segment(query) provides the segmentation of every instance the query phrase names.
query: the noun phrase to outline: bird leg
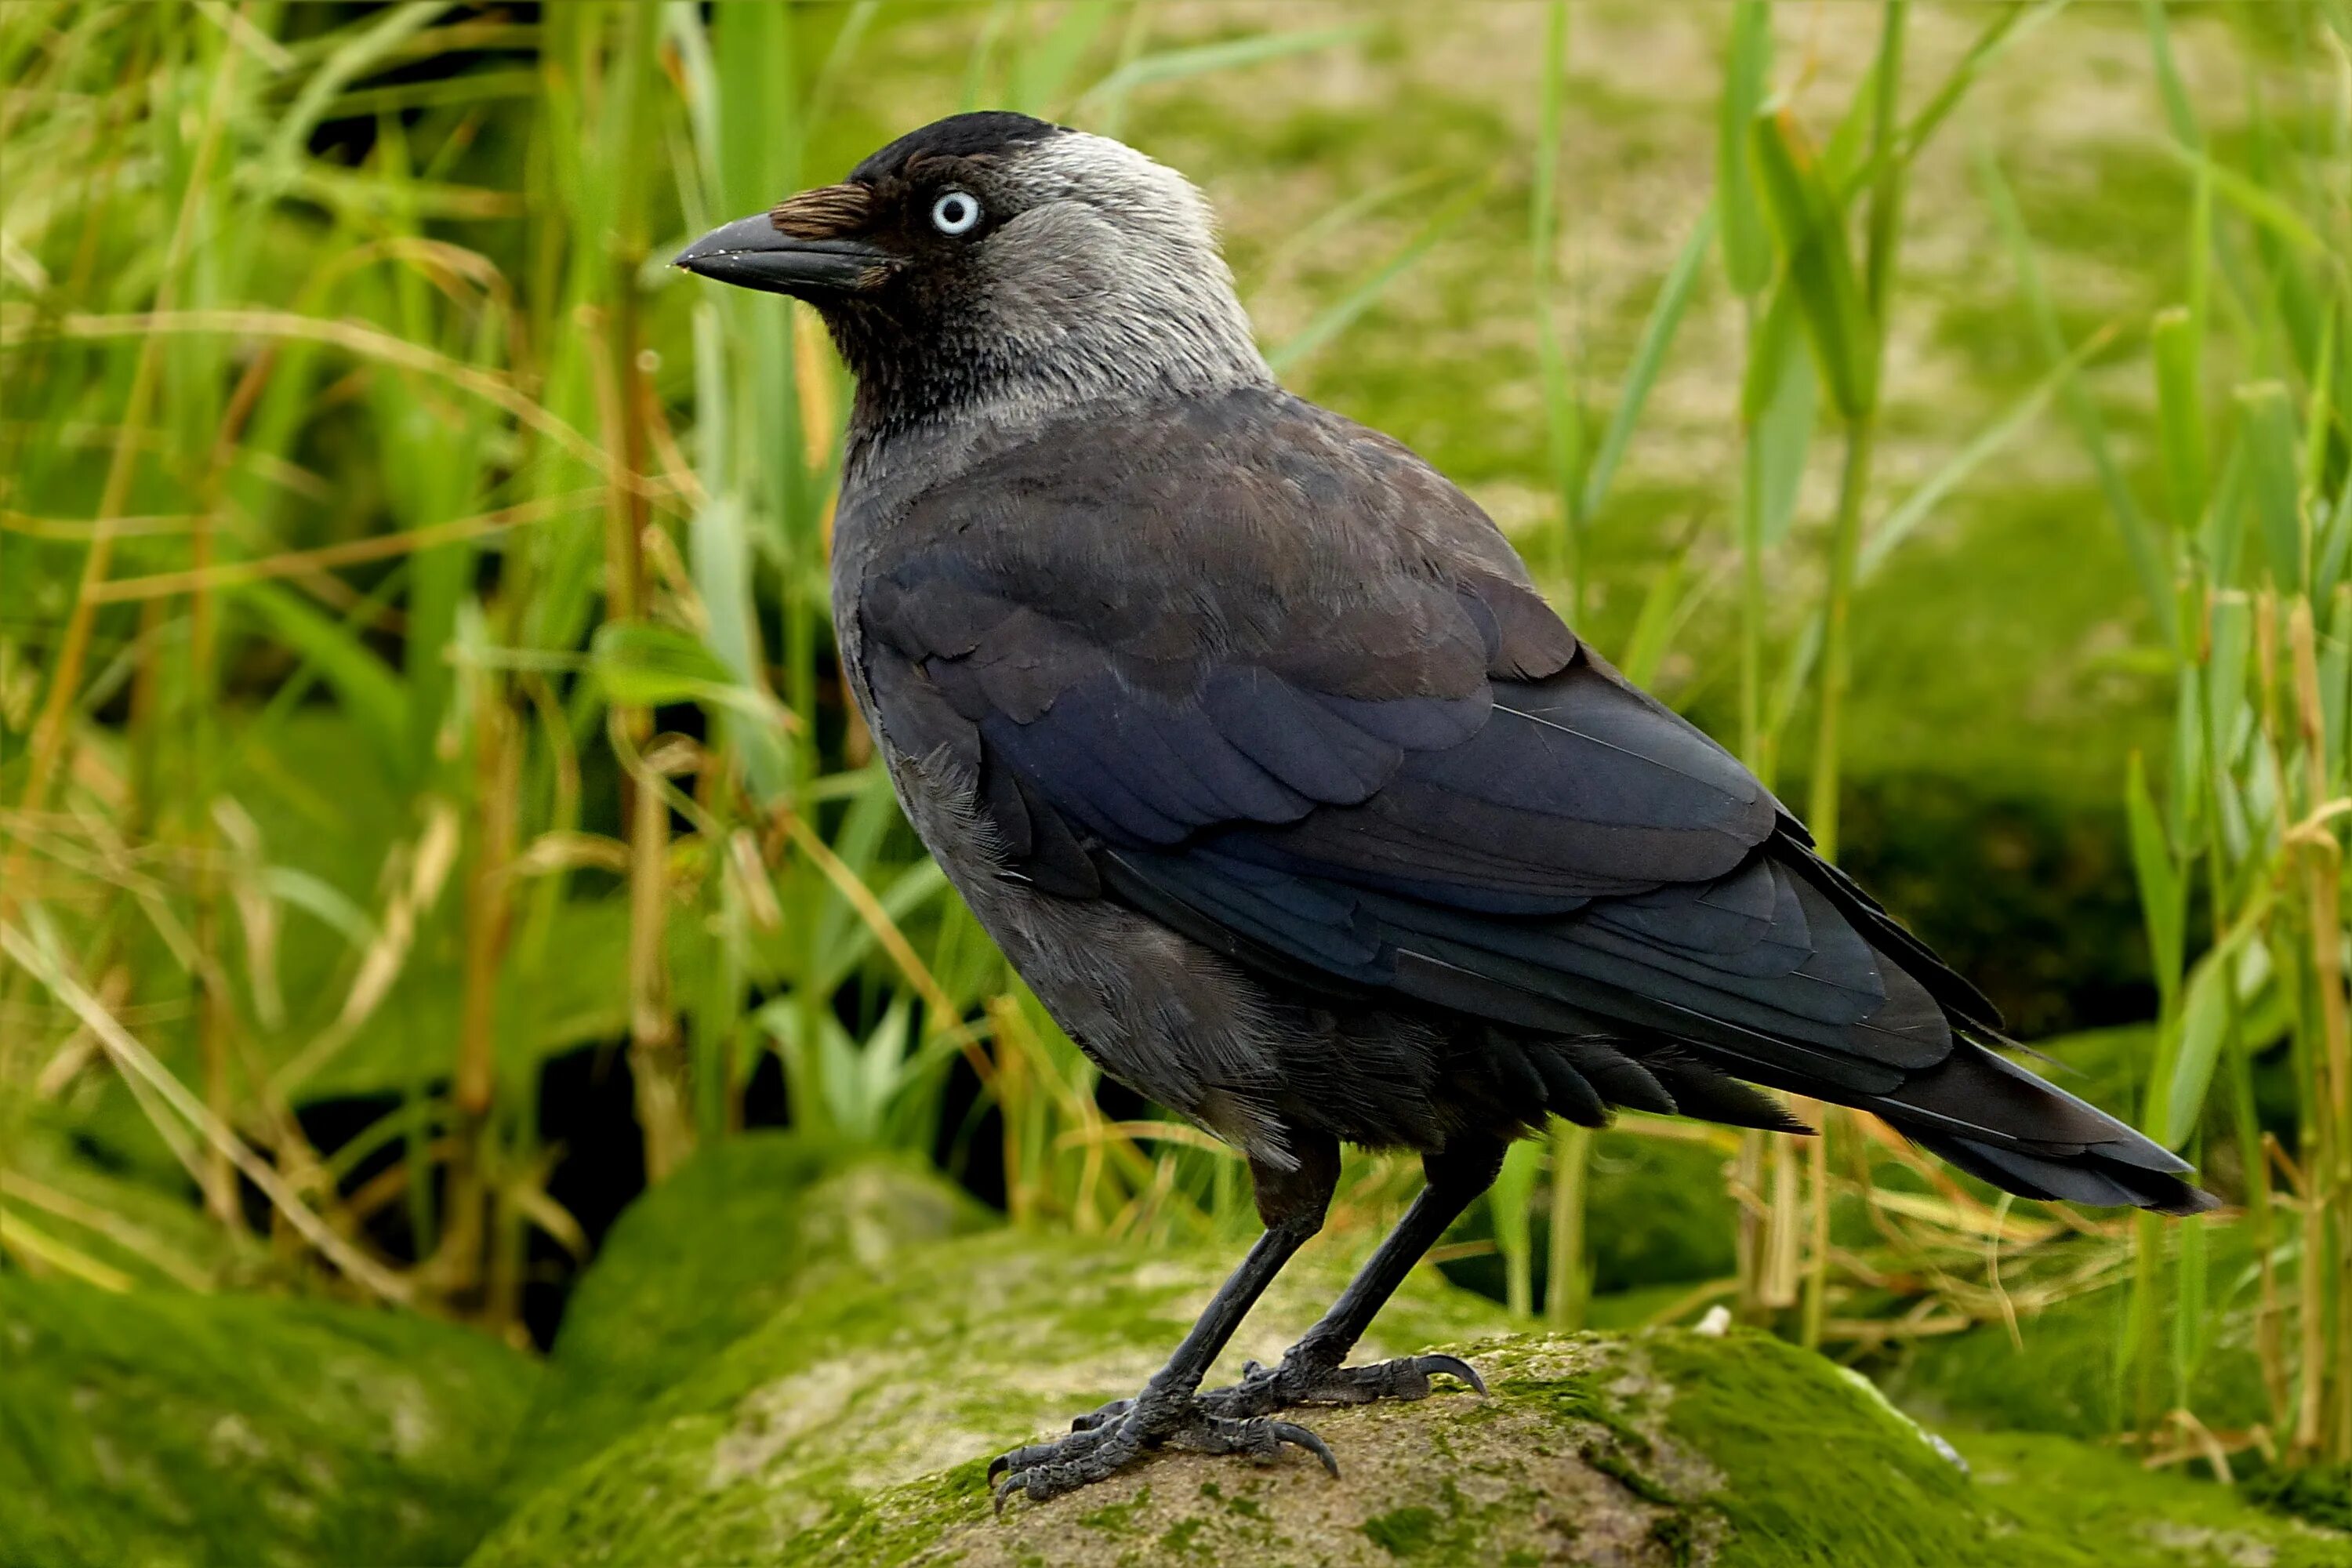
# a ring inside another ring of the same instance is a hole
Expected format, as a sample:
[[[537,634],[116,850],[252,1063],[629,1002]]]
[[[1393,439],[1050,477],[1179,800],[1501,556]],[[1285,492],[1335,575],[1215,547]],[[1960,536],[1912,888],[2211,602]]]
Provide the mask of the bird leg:
[[[1055,1441],[1016,1448],[994,1459],[988,1469],[998,1511],[1016,1490],[1038,1502],[1109,1477],[1149,1449],[1171,1447],[1209,1453],[1238,1453],[1270,1460],[1287,1444],[1312,1451],[1336,1476],[1337,1463],[1321,1439],[1303,1426],[1257,1416],[1234,1416],[1210,1410],[1195,1396],[1200,1384],[1251,1307],[1301,1246],[1320,1229],[1338,1179],[1339,1153],[1335,1138],[1294,1128],[1290,1144],[1299,1164],[1287,1172],[1251,1161],[1257,1205],[1267,1228],[1215,1295],[1171,1357],[1139,1394],[1079,1418],[1069,1435]]]
[[[1431,1393],[1431,1373],[1448,1373],[1484,1394],[1484,1382],[1470,1364],[1451,1355],[1425,1354],[1354,1367],[1342,1364],[1383,1304],[1469,1204],[1490,1186],[1500,1168],[1504,1146],[1498,1140],[1460,1141],[1443,1152],[1424,1155],[1425,1188],[1329,1310],[1271,1370],[1250,1363],[1240,1384],[1202,1395],[1197,1404],[1214,1419],[1259,1420],[1270,1413],[1305,1404],[1359,1404],[1383,1398],[1419,1399]]]

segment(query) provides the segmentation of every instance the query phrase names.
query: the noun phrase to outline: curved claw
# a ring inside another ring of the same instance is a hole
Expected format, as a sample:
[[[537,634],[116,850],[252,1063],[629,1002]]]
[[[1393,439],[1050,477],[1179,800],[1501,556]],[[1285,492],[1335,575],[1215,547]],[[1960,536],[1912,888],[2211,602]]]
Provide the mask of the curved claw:
[[[1333,1479],[1337,1479],[1340,1472],[1335,1457],[1327,1444],[1312,1429],[1292,1423],[1276,1421],[1269,1423],[1269,1429],[1275,1437],[1308,1450],[1318,1458]]]
[[[1070,1429],[1075,1432],[1093,1430],[1126,1414],[1134,1406],[1133,1398],[1121,1398],[1108,1403],[1094,1411],[1073,1417]]]
[[[1001,1518],[1009,1497],[1023,1487],[1022,1478],[1017,1474],[1008,1478],[992,1488],[993,1516]]]
[[[990,1461],[984,1480],[992,1488],[999,1478],[1010,1468],[1011,1454],[1000,1454]],[[1002,1500],[1000,1495],[998,1507],[1001,1513]]]
[[[1467,1362],[1449,1354],[1431,1353],[1417,1357],[1418,1369],[1425,1375],[1435,1373],[1444,1373],[1467,1384],[1483,1397],[1488,1391],[1479,1373]]]
[[[1051,1462],[1092,1447],[1101,1435],[1097,1434],[1095,1441],[1073,1444],[1069,1438],[1051,1443],[1021,1447],[1001,1454],[992,1460],[987,1474],[987,1479],[991,1484],[1008,1471],[1018,1473],[1038,1465]]]

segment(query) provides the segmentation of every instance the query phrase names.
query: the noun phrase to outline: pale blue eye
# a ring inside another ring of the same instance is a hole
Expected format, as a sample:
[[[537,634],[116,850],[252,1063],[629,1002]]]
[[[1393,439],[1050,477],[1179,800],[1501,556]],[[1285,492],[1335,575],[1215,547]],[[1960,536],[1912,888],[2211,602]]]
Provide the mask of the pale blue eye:
[[[939,232],[951,237],[965,234],[975,226],[982,214],[981,205],[975,197],[962,191],[950,191],[939,196],[931,210],[931,220]]]

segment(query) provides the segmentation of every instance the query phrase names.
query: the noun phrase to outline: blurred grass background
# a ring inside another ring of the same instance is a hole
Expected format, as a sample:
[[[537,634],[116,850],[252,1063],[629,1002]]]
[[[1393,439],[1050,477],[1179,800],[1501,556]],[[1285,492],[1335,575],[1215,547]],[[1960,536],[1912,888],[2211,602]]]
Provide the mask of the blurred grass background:
[[[1651,1120],[1521,1147],[1491,1204],[1443,1249],[1454,1277],[1557,1323],[1687,1321],[1718,1300],[1931,1397],[1957,1397],[1974,1346],[2019,1343],[2078,1382],[2065,1419],[2213,1471],[2352,1456],[2352,1106],[2341,907],[2352,499],[2347,241],[2352,235],[2352,12],[2339,0],[2255,5],[1504,5],[1469,9],[1320,4],[14,4],[0,11],[0,1272],[117,1292],[260,1290],[375,1298],[541,1347],[614,1215],[694,1151],[763,1125],[928,1161],[1019,1224],[1160,1241],[1239,1237],[1255,1225],[1235,1160],[1097,1075],[1020,986],[912,840],[841,692],[826,625],[825,545],[845,382],[812,316],[669,270],[677,246],[958,108],[1012,107],[1126,137],[1205,186],[1268,353],[1297,391],[1407,440],[1488,507],[1583,632],[1763,771],[1837,853],[2100,1100],[2199,1158],[2232,1208],[2177,1228],[1999,1202],[1853,1121],[1804,1146]],[[1330,1246],[1385,1226],[1415,1185],[1410,1161],[1351,1157]]]

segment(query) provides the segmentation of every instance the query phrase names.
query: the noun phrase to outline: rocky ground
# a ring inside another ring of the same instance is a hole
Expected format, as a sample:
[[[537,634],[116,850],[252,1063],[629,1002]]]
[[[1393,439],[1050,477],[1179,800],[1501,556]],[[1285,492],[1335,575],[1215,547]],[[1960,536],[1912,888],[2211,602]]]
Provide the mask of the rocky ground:
[[[1141,1384],[1232,1260],[1001,1228],[931,1175],[757,1133],[687,1167],[618,1226],[544,1366],[456,1328],[352,1306],[143,1289],[128,1296],[13,1276],[0,1280],[6,1419],[0,1421],[0,1561],[14,1563],[469,1563],[477,1568],[601,1564],[1413,1563],[2098,1568],[2325,1568],[2352,1561],[2352,1539],[2258,1510],[2216,1484],[2145,1472],[2116,1451],[2052,1433],[1926,1432],[1862,1379],[1817,1356],[1750,1331],[1518,1332],[1496,1305],[1423,1271],[1377,1323],[1366,1356],[1451,1346],[1484,1369],[1490,1395],[1449,1387],[1421,1403],[1312,1413],[1343,1468],[1336,1481],[1301,1454],[1266,1465],[1168,1452],[1086,1492],[991,1513],[986,1460]],[[1318,1310],[1354,1261],[1336,1244],[1308,1252],[1252,1317],[1217,1376],[1274,1355]]]

